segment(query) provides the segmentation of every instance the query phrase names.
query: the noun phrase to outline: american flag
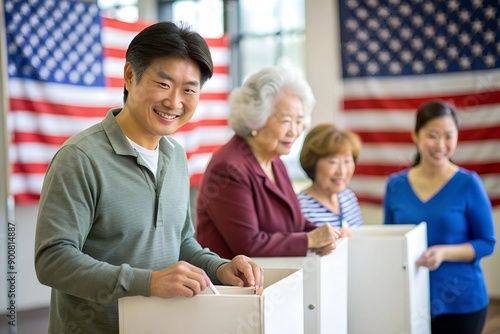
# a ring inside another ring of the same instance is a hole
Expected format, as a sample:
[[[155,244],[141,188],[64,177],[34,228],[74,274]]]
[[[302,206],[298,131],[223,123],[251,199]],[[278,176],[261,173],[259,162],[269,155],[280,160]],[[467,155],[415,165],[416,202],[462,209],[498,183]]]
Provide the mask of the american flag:
[[[361,201],[379,203],[383,200],[386,179],[387,175],[410,166],[417,149],[411,140],[410,133],[414,126],[415,112],[419,105],[431,99],[445,100],[457,107],[459,119],[459,143],[453,159],[458,165],[477,172],[481,177],[493,205],[500,205],[500,3],[496,0],[475,0],[469,1],[439,0],[347,0],[339,2],[343,81],[342,113],[346,126],[359,134],[364,144],[351,186]]]
[[[8,50],[8,91],[10,107],[7,118],[11,139],[9,153],[12,169],[10,181],[10,191],[18,205],[38,201],[45,172],[52,157],[68,137],[102,120],[109,108],[122,106],[123,90],[123,71],[125,52],[131,39],[141,30],[150,24],[145,22],[127,23],[102,17],[96,4],[87,2],[52,0],[5,0],[4,5]],[[206,39],[211,51],[214,63],[214,75],[203,88],[200,102],[192,120],[184,126],[173,136],[186,150],[192,186],[196,185],[213,151],[231,137],[231,131],[227,125],[228,107],[227,99],[230,87],[229,72],[229,50],[227,39],[223,37],[219,39]]]

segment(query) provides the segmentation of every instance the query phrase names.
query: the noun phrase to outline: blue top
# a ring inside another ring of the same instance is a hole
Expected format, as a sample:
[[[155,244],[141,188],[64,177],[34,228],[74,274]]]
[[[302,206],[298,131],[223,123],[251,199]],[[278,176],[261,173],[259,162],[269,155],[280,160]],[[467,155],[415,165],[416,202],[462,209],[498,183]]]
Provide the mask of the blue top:
[[[469,242],[475,251],[476,259],[470,262],[443,262],[437,270],[430,271],[430,284],[431,312],[432,316],[451,313],[460,314],[478,311],[488,305],[488,299],[487,290],[480,264],[481,257],[490,255],[494,251],[495,239],[492,210],[491,204],[483,187],[481,180],[476,172],[460,168],[436,194],[423,203],[414,192],[408,180],[408,170],[393,174],[388,179],[384,204],[384,224],[417,224],[423,221],[427,223],[428,246],[444,244],[460,244]]]
[[[363,217],[362,217],[358,201],[356,196],[352,190],[346,188],[343,192],[338,193],[338,197],[340,209],[340,215],[333,212],[329,209],[325,207],[310,195],[304,192],[299,193],[298,197],[304,217],[317,225],[322,225],[326,223],[330,223],[334,226],[341,226],[342,220],[345,220],[349,226],[359,226],[363,224]]]

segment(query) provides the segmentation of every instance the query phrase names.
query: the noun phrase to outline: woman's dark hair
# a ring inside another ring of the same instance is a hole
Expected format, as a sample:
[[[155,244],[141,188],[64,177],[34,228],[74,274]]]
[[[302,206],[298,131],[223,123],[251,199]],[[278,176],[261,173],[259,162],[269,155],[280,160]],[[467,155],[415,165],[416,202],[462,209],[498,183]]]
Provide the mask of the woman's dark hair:
[[[415,134],[418,134],[421,128],[425,126],[427,123],[433,119],[444,116],[451,116],[457,128],[458,128],[458,119],[457,114],[453,106],[443,101],[432,101],[424,104],[419,107],[417,111],[416,118],[415,129],[414,127]],[[419,164],[421,159],[420,154],[417,149],[417,153],[413,163],[413,167]]]
[[[154,24],[146,28],[133,38],[126,52],[126,62],[130,62],[134,71],[136,78],[136,82],[139,82],[144,72],[154,59],[167,56],[174,56],[193,60],[199,65],[201,76],[200,81],[201,87],[213,74],[213,64],[211,54],[208,46],[205,40],[196,32],[192,31],[190,26],[184,23],[176,24],[172,22],[165,21]],[[124,91],[124,103],[128,96],[128,92],[125,86]]]

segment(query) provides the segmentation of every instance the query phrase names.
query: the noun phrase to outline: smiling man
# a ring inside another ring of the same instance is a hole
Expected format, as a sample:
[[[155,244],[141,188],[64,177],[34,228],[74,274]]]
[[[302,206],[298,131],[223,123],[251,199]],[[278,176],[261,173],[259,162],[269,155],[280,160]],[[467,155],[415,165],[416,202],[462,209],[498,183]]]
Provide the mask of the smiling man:
[[[55,155],[47,171],[40,201],[35,244],[35,266],[39,281],[52,288],[48,333],[118,333],[118,321],[117,300],[121,297],[138,295],[168,298],[182,296],[191,297],[208,287],[211,280],[219,284],[262,287],[263,281],[262,269],[245,256],[236,256],[230,262],[203,248],[195,241],[189,202],[189,181],[185,151],[169,136],[191,119],[198,103],[202,86],[212,76],[213,66],[208,46],[202,37],[185,26],[178,26],[170,22],[161,22],[146,28],[133,39],[127,51],[124,69],[124,107],[110,110],[103,121],[70,138]]]

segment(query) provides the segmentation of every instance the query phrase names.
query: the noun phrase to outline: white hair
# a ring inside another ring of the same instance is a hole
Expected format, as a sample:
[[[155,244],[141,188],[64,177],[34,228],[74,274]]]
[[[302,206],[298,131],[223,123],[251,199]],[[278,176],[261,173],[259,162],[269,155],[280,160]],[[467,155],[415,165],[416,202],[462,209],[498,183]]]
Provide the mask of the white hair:
[[[252,75],[246,80],[242,86],[233,90],[230,96],[230,111],[229,124],[233,131],[242,138],[246,138],[252,130],[257,130],[263,127],[273,112],[274,102],[277,95],[285,89],[293,95],[297,96],[301,99],[304,110],[304,125],[307,127],[310,123],[310,117],[316,101],[311,88],[305,79],[295,70],[283,67],[268,67]]]

